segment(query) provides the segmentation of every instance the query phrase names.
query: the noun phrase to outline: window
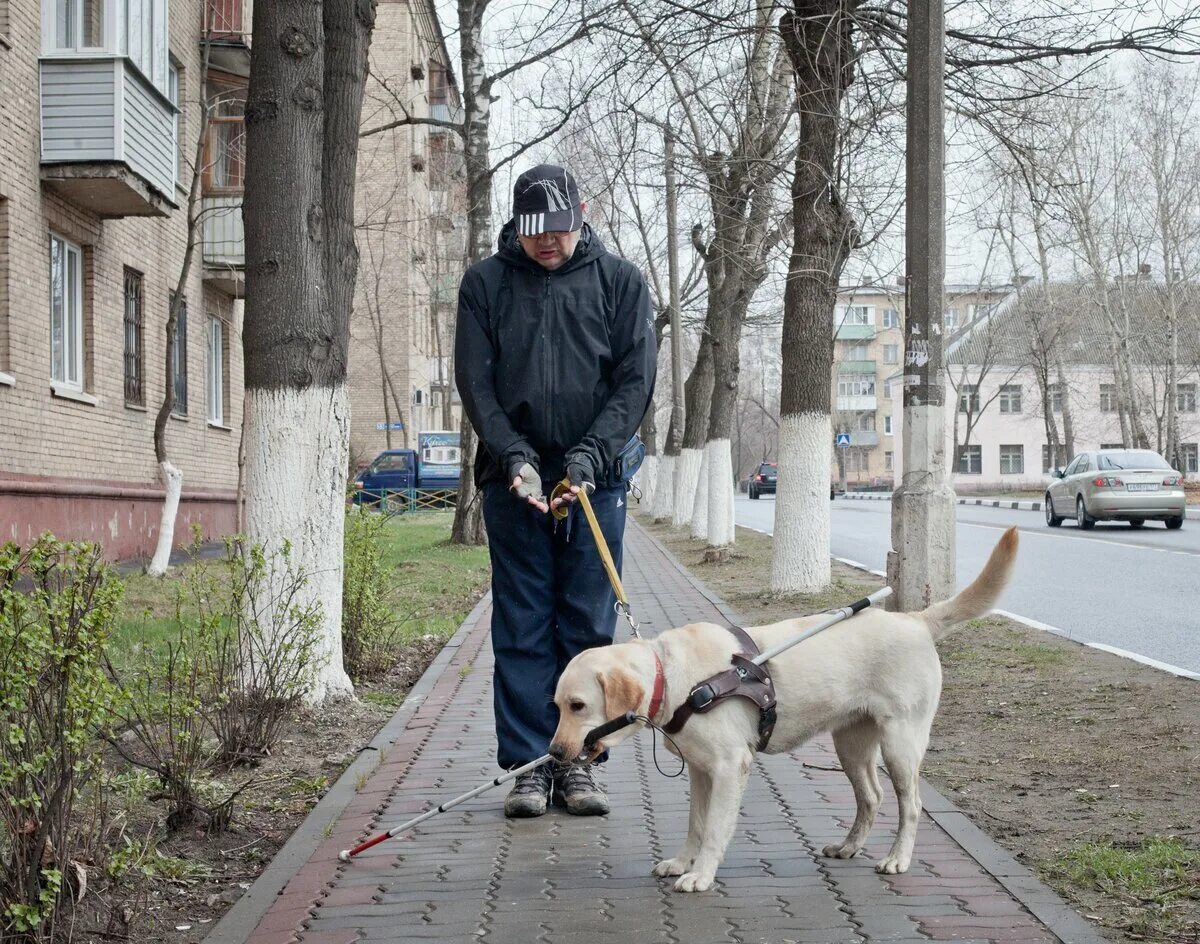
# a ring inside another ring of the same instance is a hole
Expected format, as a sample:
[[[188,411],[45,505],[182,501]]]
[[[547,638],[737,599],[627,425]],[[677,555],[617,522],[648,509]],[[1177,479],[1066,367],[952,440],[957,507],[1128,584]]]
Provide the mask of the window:
[[[876,417],[874,412],[863,412],[858,414],[855,428],[859,431],[876,431]]]
[[[210,315],[208,324],[207,353],[207,390],[208,422],[217,425],[224,425],[225,418],[224,411],[225,366],[224,353],[224,326],[221,319]]]
[[[1197,411],[1197,386],[1193,383],[1176,385],[1176,408],[1178,412],[1185,413],[1193,413]]]
[[[869,453],[865,450],[858,448],[850,448],[845,450],[847,454],[846,459],[847,471],[856,475],[869,474]]]
[[[856,343],[847,346],[846,360],[866,360],[870,359],[869,350],[869,345],[864,343]]]
[[[0,373],[9,369],[9,349],[10,313],[8,281],[9,261],[9,238],[8,201],[0,195]],[[0,382],[11,382],[11,379],[0,378]],[[1,8],[4,0],[0,0]],[[4,26],[0,21],[0,29]]]
[[[884,431],[888,436],[893,434],[893,416],[889,414],[884,416]]]
[[[973,414],[980,412],[980,397],[978,385],[972,384],[965,384],[960,387],[959,396],[959,412]]]
[[[1042,471],[1047,474],[1058,468],[1062,467],[1067,458],[1063,444],[1052,446],[1049,444],[1042,444]]]
[[[1020,385],[1002,385],[999,394],[1000,414],[1018,414],[1022,412],[1022,389]]]
[[[899,327],[899,314],[897,310],[893,309],[884,309],[882,319],[884,328],[894,328]]]
[[[1001,474],[1023,474],[1024,466],[1023,445],[1000,445],[999,450]]]
[[[883,387],[883,395],[885,399],[892,399],[892,380],[885,380]]]
[[[142,313],[143,291],[143,279],[141,273],[127,267],[124,271],[124,392],[126,405],[144,406],[144,330]]]
[[[873,324],[873,320],[871,316],[871,310],[869,306],[861,306],[851,305],[846,307],[844,314],[839,324],[848,325],[859,325],[864,326]]]
[[[82,253],[79,247],[52,233],[50,243],[51,372],[51,380],[77,392],[83,390],[84,339],[82,305]]]
[[[894,472],[894,454],[890,451],[885,451],[884,456],[885,471],[890,472]]]
[[[175,107],[174,116],[174,131],[175,145],[173,149],[174,161],[174,179],[178,184],[183,185],[183,172],[185,161],[182,149],[183,143],[182,126],[183,122],[181,72],[176,62],[172,58],[169,68],[169,98]]]
[[[838,381],[838,396],[875,396],[875,379],[871,377],[856,378],[848,377]]]
[[[1047,393],[1050,401],[1052,412],[1057,413],[1061,413],[1063,409],[1063,400],[1064,392],[1061,384],[1047,384]]]
[[[1116,388],[1115,384],[1108,384],[1102,383],[1100,386],[1100,411],[1107,413],[1117,412],[1117,405]]]
[[[899,344],[883,344],[883,362],[889,364],[895,364],[899,362],[898,354],[899,348]]]
[[[206,139],[204,163],[204,185],[206,193],[241,193],[244,187],[245,165],[245,133],[244,118],[247,89],[245,81],[215,77],[207,82],[206,95],[211,113]]]
[[[99,49],[105,47],[105,0],[49,0],[53,7],[53,18],[51,24],[51,48],[58,50],[72,50]]]
[[[982,474],[982,446],[978,445],[957,447],[958,461],[958,472],[962,474]]]
[[[1183,468],[1179,470],[1185,474],[1197,474],[1200,470],[1200,444],[1194,443],[1181,443],[1179,447],[1180,451],[1181,464]]]
[[[186,299],[180,300],[177,316],[174,350],[173,383],[175,401],[173,413],[178,416],[186,416],[188,411],[187,356],[187,310]],[[175,296],[173,291],[169,297],[169,304],[173,304]]]
[[[959,310],[956,308],[947,308],[944,312],[944,325],[947,330],[953,330],[958,326],[959,320]]]

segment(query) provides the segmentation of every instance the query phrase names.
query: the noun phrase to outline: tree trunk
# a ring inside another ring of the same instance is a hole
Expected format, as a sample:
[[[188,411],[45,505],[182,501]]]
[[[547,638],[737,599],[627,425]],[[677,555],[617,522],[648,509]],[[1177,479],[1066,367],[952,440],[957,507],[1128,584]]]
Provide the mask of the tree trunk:
[[[463,101],[465,121],[464,164],[468,190],[466,260],[467,267],[486,258],[491,254],[492,229],[492,173],[489,161],[491,88],[486,76],[482,32],[485,4],[469,0],[459,0],[460,52],[463,81]],[[461,457],[459,490],[451,541],[456,544],[477,545],[486,543],[481,497],[474,483],[474,460],[477,449],[482,447],[464,409],[461,424]]]
[[[706,334],[702,339],[697,360],[684,387],[685,414],[683,437],[676,472],[674,509],[672,522],[675,527],[690,526],[696,492],[698,488],[713,385],[713,370],[711,344]]]
[[[792,190],[794,236],[784,297],[782,340],[781,414],[776,513],[770,584],[772,591],[789,593],[817,591],[830,583],[830,504],[828,498],[832,443],[831,382],[833,359],[832,313],[841,272],[856,237],[854,224],[840,196],[836,171],[841,98],[853,77],[854,53],[850,22],[858,3],[853,0],[797,0],[780,24],[796,78],[798,106],[802,118]]]
[[[307,695],[314,702],[353,692],[343,666],[341,642],[342,570],[349,422],[346,376],[349,321],[358,263],[354,234],[354,193],[359,124],[375,5],[368,0],[322,4],[316,0],[260,0],[255,9],[253,58],[246,111],[247,171],[245,202],[247,304],[243,335],[246,396],[247,541],[271,554],[290,544],[292,567],[308,581],[290,605],[319,604],[322,613],[316,664]],[[262,626],[274,626],[284,568],[274,568],[256,604]]]

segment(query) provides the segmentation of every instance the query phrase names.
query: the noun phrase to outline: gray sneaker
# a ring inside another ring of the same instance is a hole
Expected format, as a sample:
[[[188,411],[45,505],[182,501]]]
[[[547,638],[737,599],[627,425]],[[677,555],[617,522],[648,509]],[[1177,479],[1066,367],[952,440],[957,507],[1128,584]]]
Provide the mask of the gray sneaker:
[[[610,809],[606,795],[594,779],[592,766],[559,765],[554,772],[554,798],[556,803],[564,806],[570,814],[585,816],[590,815],[606,815]]]
[[[527,818],[541,816],[546,812],[550,793],[554,778],[550,764],[543,765],[517,777],[512,788],[505,801],[504,808],[505,816],[511,818]]]

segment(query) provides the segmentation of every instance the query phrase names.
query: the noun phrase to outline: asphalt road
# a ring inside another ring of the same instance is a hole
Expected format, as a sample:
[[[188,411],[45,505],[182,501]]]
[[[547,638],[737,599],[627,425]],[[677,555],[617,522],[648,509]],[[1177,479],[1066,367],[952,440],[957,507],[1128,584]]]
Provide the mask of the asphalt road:
[[[1049,625],[1075,640],[1105,644],[1200,674],[1200,521],[1188,520],[1181,531],[1167,531],[1162,524],[1150,522],[1139,532],[1122,523],[1098,524],[1092,532],[1081,532],[1068,522],[1058,529],[1048,529],[1040,512],[957,505],[957,581],[960,588],[974,579],[1003,530],[1015,524],[1021,531],[1021,547],[1012,582],[1000,603],[1001,609]],[[837,500],[832,503],[832,554],[883,571],[890,546],[890,501]],[[773,495],[754,501],[739,495],[736,501],[736,523],[770,533],[773,529],[775,504]]]

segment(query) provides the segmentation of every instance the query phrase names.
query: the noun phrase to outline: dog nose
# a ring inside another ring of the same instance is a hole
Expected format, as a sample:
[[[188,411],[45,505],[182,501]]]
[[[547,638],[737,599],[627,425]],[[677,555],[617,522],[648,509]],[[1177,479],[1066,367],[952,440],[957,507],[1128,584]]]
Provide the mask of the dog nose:
[[[559,761],[564,761],[566,754],[566,747],[559,743],[553,743],[549,748],[548,753],[554,758]]]

